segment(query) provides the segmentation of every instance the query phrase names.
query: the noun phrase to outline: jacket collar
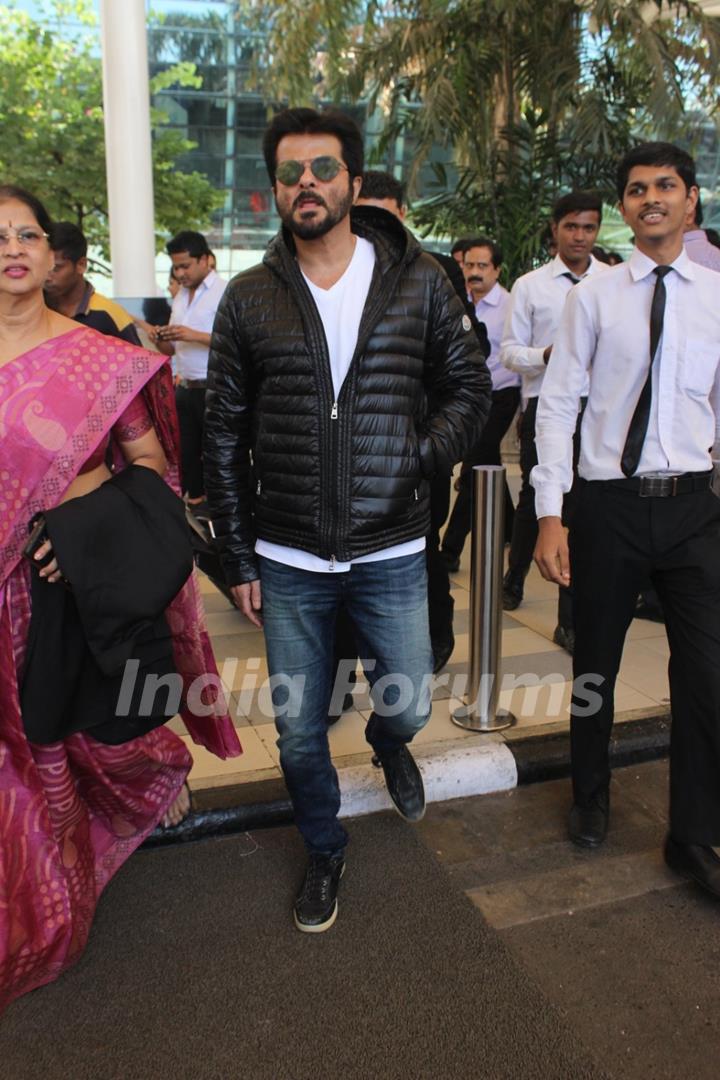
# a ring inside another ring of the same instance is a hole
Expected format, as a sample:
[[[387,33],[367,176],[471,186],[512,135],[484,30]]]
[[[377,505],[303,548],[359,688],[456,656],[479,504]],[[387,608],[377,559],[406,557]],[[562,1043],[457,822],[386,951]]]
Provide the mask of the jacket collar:
[[[375,249],[376,259],[382,274],[400,263],[411,263],[422,251],[418,241],[403,225],[401,221],[389,212],[375,207],[364,206],[351,208],[351,224],[353,232],[371,242]],[[295,260],[295,244],[293,234],[283,225],[269,245],[263,260],[267,266],[284,276]]]

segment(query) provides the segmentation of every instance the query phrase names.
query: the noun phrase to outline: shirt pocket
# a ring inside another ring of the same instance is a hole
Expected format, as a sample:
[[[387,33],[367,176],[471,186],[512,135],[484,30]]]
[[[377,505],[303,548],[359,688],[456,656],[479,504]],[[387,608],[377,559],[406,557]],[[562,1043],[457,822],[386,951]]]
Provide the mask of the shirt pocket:
[[[706,340],[696,339],[688,337],[683,362],[679,368],[679,389],[684,390],[694,395],[708,395],[713,386],[720,363],[720,343],[712,344]]]

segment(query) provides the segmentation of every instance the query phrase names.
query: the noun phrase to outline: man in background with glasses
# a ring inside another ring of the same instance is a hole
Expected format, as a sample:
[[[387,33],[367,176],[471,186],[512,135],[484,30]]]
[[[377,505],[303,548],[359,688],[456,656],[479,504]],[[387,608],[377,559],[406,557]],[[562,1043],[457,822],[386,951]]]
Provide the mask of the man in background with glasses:
[[[372,690],[373,710],[365,732],[396,808],[407,820],[419,820],[425,808],[422,778],[407,746],[429,717],[432,658],[428,625],[424,538],[430,526],[430,482],[437,474],[448,473],[474,442],[489,410],[490,380],[472,325],[446,276],[396,218],[374,208],[352,209],[363,180],[363,141],[355,122],[338,112],[291,108],[275,116],[264,137],[264,154],[282,226],[260,265],[238,276],[228,287],[213,328],[206,416],[205,459],[207,495],[227,579],[239,608],[254,625],[264,626],[281,764],[310,862],[294,908],[295,925],[304,932],[322,932],[334,923],[348,834],[337,820],[341,796],[328,747],[327,724],[333,688],[335,619],[342,604],[351,617]]]

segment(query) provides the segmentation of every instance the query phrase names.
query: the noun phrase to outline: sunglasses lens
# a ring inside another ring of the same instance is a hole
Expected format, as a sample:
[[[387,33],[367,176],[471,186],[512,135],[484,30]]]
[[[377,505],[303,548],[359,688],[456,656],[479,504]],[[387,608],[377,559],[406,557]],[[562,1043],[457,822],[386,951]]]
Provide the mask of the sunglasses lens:
[[[343,165],[334,157],[327,155],[315,157],[310,163],[310,168],[315,178],[325,182],[335,179]],[[278,164],[276,168],[276,179],[286,186],[291,186],[298,183],[304,171],[305,163],[294,160],[287,160]]]
[[[287,160],[278,164],[276,170],[276,179],[285,185],[290,186],[296,184],[301,177],[304,167],[302,163],[294,160]]]
[[[337,176],[341,166],[337,159],[331,156],[320,156],[312,160],[311,165],[311,169],[316,178],[324,181],[328,181],[333,179]]]

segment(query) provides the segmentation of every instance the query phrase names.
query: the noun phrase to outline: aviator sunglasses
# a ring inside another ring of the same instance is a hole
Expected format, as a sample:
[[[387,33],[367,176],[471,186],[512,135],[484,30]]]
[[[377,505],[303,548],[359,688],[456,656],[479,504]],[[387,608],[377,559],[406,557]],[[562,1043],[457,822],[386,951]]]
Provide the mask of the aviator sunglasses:
[[[342,169],[347,170],[347,166],[331,155],[322,155],[306,161],[286,160],[278,164],[275,171],[276,179],[286,186],[291,186],[297,184],[308,165],[314,177],[321,181],[329,181],[335,178]]]

